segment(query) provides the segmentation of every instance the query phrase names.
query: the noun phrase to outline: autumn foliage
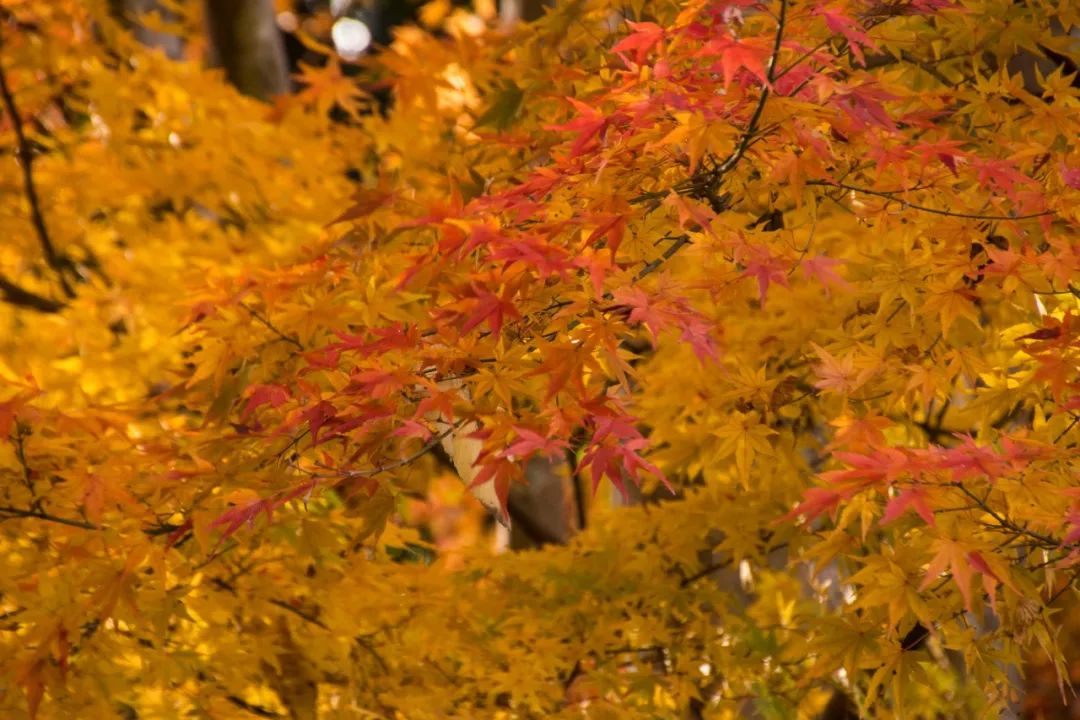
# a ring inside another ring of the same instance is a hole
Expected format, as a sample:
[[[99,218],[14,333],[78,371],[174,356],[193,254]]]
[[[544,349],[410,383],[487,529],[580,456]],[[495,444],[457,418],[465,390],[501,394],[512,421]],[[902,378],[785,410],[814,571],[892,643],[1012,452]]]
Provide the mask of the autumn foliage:
[[[993,0],[561,1],[538,22],[509,29],[462,11],[430,14],[441,30],[399,29],[391,46],[349,73],[332,57],[299,73],[301,91],[266,104],[237,95],[218,72],[138,46],[101,0],[8,0],[0,10],[1,125],[0,296],[0,716],[7,718],[817,717],[835,696],[866,717],[987,717],[1015,700],[1024,657],[1047,658],[1067,693],[1060,606],[1080,576],[1080,110],[1073,3]],[[509,490],[540,459],[564,475],[575,537],[531,551],[494,553],[486,512],[465,489],[515,523]],[[180,4],[174,30],[199,38],[194,3]],[[384,112],[373,94],[390,89],[393,103]]]

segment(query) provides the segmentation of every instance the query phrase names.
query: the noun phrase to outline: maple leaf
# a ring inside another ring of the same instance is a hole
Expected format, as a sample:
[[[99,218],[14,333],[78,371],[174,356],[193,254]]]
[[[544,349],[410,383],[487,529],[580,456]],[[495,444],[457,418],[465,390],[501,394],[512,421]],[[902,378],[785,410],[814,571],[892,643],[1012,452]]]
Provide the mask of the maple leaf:
[[[886,109],[883,103],[900,99],[894,94],[887,91],[874,81],[867,81],[859,85],[838,89],[835,102],[855,123],[858,128],[877,127],[886,129],[893,132],[897,131],[897,126],[890,113]]]
[[[1046,327],[1018,337],[1017,340],[1036,340],[1040,341],[1049,340],[1053,340],[1061,337],[1061,327]]]
[[[323,400],[302,412],[301,416],[308,422],[313,441],[318,443],[320,430],[331,420],[337,416],[337,408],[329,401]]]
[[[841,275],[836,272],[835,268],[843,266],[843,262],[835,258],[830,258],[823,255],[804,258],[799,267],[804,275],[817,281],[824,287],[827,296],[830,296],[830,288],[834,286],[843,289],[848,289],[852,287]]]
[[[970,159],[970,166],[977,171],[979,185],[990,190],[999,190],[1007,196],[1014,198],[1019,187],[1032,184],[1034,181],[1018,170],[1013,162],[1002,159],[974,157]]]
[[[138,507],[138,502],[122,485],[113,479],[104,477],[100,473],[90,472],[83,477],[83,489],[82,502],[88,518],[95,524],[101,523],[106,504],[110,502],[115,505],[134,507]]]
[[[568,102],[577,110],[579,117],[562,124],[547,125],[544,129],[556,131],[575,131],[577,135],[570,149],[570,157],[572,158],[582,154],[592,141],[598,137],[602,138],[605,130],[609,127],[613,120],[591,106],[574,98],[567,98]]]
[[[927,494],[924,489],[917,487],[911,487],[903,490],[890,500],[880,521],[881,525],[886,525],[896,520],[908,510],[914,510],[930,527],[936,523],[933,512],[927,503]]]
[[[669,328],[679,328],[680,338],[690,346],[700,360],[715,359],[717,355],[716,345],[712,335],[712,324],[693,309],[685,299],[677,296],[664,297],[661,302],[639,287],[621,287],[612,293],[617,308],[628,312],[628,322],[644,324],[649,331],[655,345],[663,331]]]
[[[710,210],[699,205],[688,202],[685,198],[673,191],[664,199],[663,204],[675,208],[678,215],[680,228],[688,229],[694,231],[702,231],[712,234],[711,223],[715,217],[715,213]]]
[[[291,398],[291,394],[288,389],[279,385],[271,384],[257,385],[249,386],[246,392],[248,399],[241,414],[241,418],[247,418],[260,406],[268,404],[273,408],[278,408]]]
[[[235,507],[223,513],[211,523],[211,527],[220,528],[222,532],[222,539],[228,538],[245,525],[252,527],[259,514],[265,513],[268,522],[272,521],[273,501],[259,499],[240,506]]]
[[[467,487],[480,502],[495,514],[495,516],[504,527],[510,527],[511,521],[508,502],[510,485],[521,473],[520,465],[516,462],[505,459],[496,459],[478,465],[477,469],[469,472],[472,478]],[[455,460],[455,467],[460,468]],[[481,459],[478,453],[477,460]]]
[[[252,500],[245,499],[255,494],[249,491],[242,491],[232,494],[239,502],[233,507],[222,513],[210,522],[210,527],[220,531],[218,546],[245,525],[252,527],[260,514],[265,514],[267,523],[273,522],[273,512],[290,501],[309,494],[315,489],[315,481],[311,480],[301,484],[292,489],[276,495],[264,498],[256,496]]]
[[[997,584],[1004,584],[1015,591],[1016,588],[1006,575],[994,570],[987,558],[979,551],[959,541],[947,538],[939,538],[932,544],[935,554],[928,565],[927,574],[919,590],[927,589],[946,569],[952,574],[953,580],[961,594],[966,611],[971,612],[973,599],[971,582],[975,573],[979,573],[982,579],[983,588],[993,605],[995,601],[995,593]]]
[[[504,457],[511,460],[527,458],[537,454],[550,457],[556,457],[568,447],[568,443],[556,437],[547,437],[527,428],[519,427],[513,427],[518,439],[510,444],[507,448],[499,453],[499,457]]]
[[[842,9],[835,4],[820,6],[814,8],[813,12],[824,19],[826,25],[831,32],[843,35],[847,40],[852,53],[860,64],[865,65],[865,59],[862,48],[876,49],[877,46],[860,27],[855,19],[844,13]]]
[[[606,245],[613,255],[617,253],[625,233],[628,219],[626,215],[617,214],[605,217],[601,216],[596,218],[598,225],[588,237],[585,243],[592,244],[602,237],[606,237]]]
[[[990,601],[992,611],[997,612],[996,595],[997,585],[1002,584],[1015,592],[1019,592],[1016,585],[1011,581],[1007,572],[1007,568],[1003,568],[1001,573],[992,568],[990,559],[978,551],[968,552],[967,558],[973,568],[981,574],[983,588]]]
[[[629,309],[629,322],[644,324],[652,336],[654,343],[658,338],[659,334],[667,325],[666,320],[661,312],[651,303],[649,295],[642,289],[637,287],[623,287],[617,289],[613,294],[615,302]]]
[[[1067,524],[1068,530],[1062,541],[1062,545],[1071,545],[1080,542],[1080,504],[1072,508],[1065,518]]]
[[[297,10],[294,38],[321,60],[301,67],[300,91],[269,106],[227,88],[225,76],[138,45],[102,2],[20,0],[4,21],[0,135],[16,162],[0,164],[7,235],[0,257],[0,472],[0,615],[11,630],[8,714],[56,717],[179,712],[300,716],[333,700],[396,717],[485,716],[497,696],[510,708],[566,708],[568,689],[550,679],[573,667],[572,696],[624,716],[685,715],[704,674],[791,716],[821,712],[817,689],[843,671],[864,698],[863,715],[991,716],[1006,693],[1004,672],[1036,643],[1062,667],[1070,651],[1060,619],[1037,602],[1075,586],[1080,526],[1072,411],[1080,408],[1075,311],[1078,118],[1067,72],[1017,74],[1014,47],[1067,51],[1054,3],[921,0],[799,3],[569,0],[497,37],[483,29],[496,3],[458,12],[444,0],[422,10],[439,35],[404,26],[353,75],[321,41],[336,18]],[[984,692],[951,692],[964,680],[902,639],[914,618],[951,644]],[[677,502],[635,501],[615,513],[576,480],[626,491],[666,473]],[[506,553],[487,552],[495,538],[483,508],[505,521],[511,482],[524,481],[519,526]],[[982,592],[1009,634],[964,631],[955,607]],[[641,647],[669,647],[673,627],[717,641],[682,645],[670,667],[642,661]],[[720,628],[715,575],[736,562],[754,591],[724,594]],[[182,687],[154,668],[163,647],[188,665]],[[533,471],[570,450],[571,477]],[[824,594],[802,581],[809,564],[831,582]],[[331,668],[355,668],[344,683],[317,682]],[[215,545],[266,518],[268,531]],[[449,458],[456,480],[428,452]],[[582,608],[592,631],[581,646]],[[224,5],[204,3],[209,23]],[[122,706],[104,690],[124,687]]]
[[[855,452],[861,452],[886,446],[884,430],[896,424],[885,416],[872,414],[855,418],[846,414],[829,422],[838,429],[832,441],[827,448],[832,451],[842,448],[846,448]]]
[[[513,305],[494,293],[475,287],[475,299],[470,317],[464,318],[461,328],[463,332],[469,332],[482,322],[487,321],[492,333],[498,334],[502,327],[504,315],[508,314],[512,317],[519,318],[519,314]]]
[[[648,447],[648,442],[633,425],[629,418],[619,415],[597,417],[595,430],[579,464],[580,469],[591,468],[594,492],[605,476],[625,498],[627,494],[624,478],[629,478],[636,484],[640,484],[642,471],[649,473],[660,480],[670,491],[675,492],[664,475],[656,466],[642,458],[638,451]]]
[[[767,73],[765,67],[765,61],[768,51],[761,48],[733,38],[729,36],[723,36],[709,40],[695,53],[699,57],[719,56],[719,68],[722,73],[724,87],[730,86],[739,71],[744,68],[759,79],[763,83],[767,83]]]
[[[801,517],[808,523],[827,512],[834,512],[843,500],[848,499],[850,495],[833,489],[816,487],[807,489],[803,495],[803,501],[799,503],[788,513],[780,517],[776,522],[787,522]]]
[[[622,53],[633,51],[634,55],[634,62],[639,65],[643,62],[645,58],[654,47],[664,39],[665,31],[661,26],[651,22],[635,22],[627,20],[627,24],[631,27],[632,33],[614,45],[611,51],[615,53]]]
[[[313,66],[302,61],[298,64],[301,72],[295,75],[296,82],[307,87],[296,96],[298,100],[315,108],[318,113],[326,115],[335,105],[354,118],[359,118],[366,106],[367,96],[358,86],[354,80],[343,73],[340,64],[335,57],[331,57],[327,63],[321,67]]]
[[[727,424],[712,432],[722,440],[717,452],[719,456],[734,455],[737,472],[744,487],[749,488],[751,468],[755,455],[772,453],[773,449],[769,438],[777,432],[760,421],[756,414],[747,414],[734,412]]]
[[[912,152],[926,163],[929,158],[936,158],[949,169],[954,176],[958,176],[958,161],[966,160],[968,155],[960,149],[963,145],[961,141],[943,138],[941,139],[924,141],[919,143],[912,148]]]
[[[327,224],[328,227],[338,223],[361,219],[370,215],[379,209],[390,204],[395,197],[392,191],[377,189],[359,189],[353,196],[353,205],[347,209]]]
[[[1080,167],[1071,167],[1062,162],[1059,166],[1059,172],[1063,183],[1068,187],[1075,189],[1080,189]]]
[[[614,250],[607,248],[595,250],[588,248],[574,260],[574,264],[586,272],[589,278],[595,297],[602,297],[605,278],[616,269],[614,262]]]
[[[863,385],[877,372],[877,368],[871,367],[856,370],[854,354],[848,354],[840,360],[815,343],[810,343],[821,361],[820,365],[814,369],[819,378],[813,385],[819,389],[844,394],[849,394]]]
[[[432,432],[428,427],[421,423],[411,419],[406,419],[401,422],[399,427],[392,433],[394,436],[406,438],[413,437],[426,441],[432,437]]]
[[[945,571],[951,572],[953,580],[961,594],[965,608],[968,612],[972,612],[972,591],[971,584],[974,568],[971,562],[972,551],[964,544],[948,538],[939,538],[931,545],[935,553],[930,560],[924,580],[919,589],[924,590],[937,581]]]
[[[519,262],[526,264],[545,276],[557,274],[561,276],[568,270],[579,265],[577,261],[570,258],[568,254],[564,249],[552,246],[536,238],[521,238],[509,243],[503,243],[493,250],[489,250],[489,258],[493,261],[504,261],[508,263]]]
[[[749,257],[741,258],[745,266],[742,275],[755,278],[757,282],[759,295],[759,303],[764,307],[768,289],[773,282],[785,287],[788,285],[787,273],[783,263],[777,258],[771,255],[765,246],[748,246]]]

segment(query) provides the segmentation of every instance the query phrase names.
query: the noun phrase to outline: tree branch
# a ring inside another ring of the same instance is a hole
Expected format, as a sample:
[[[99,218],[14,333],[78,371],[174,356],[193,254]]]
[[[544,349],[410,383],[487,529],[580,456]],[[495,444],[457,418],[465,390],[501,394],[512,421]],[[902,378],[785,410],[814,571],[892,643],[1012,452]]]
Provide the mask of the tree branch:
[[[331,629],[325,623],[314,616],[298,608],[283,600],[275,598],[271,598],[268,602],[273,605],[292,613],[309,623],[313,624],[325,630]]]
[[[721,176],[731,170],[743,157],[757,131],[765,106],[771,91],[771,86],[777,75],[777,69],[786,21],[787,1],[782,0],[774,40],[773,48],[769,62],[767,73],[767,80],[754,111],[741,138],[739,143],[733,151],[713,172]]]
[[[266,718],[276,718],[283,717],[278,713],[273,711],[262,706],[250,703],[235,695],[230,694],[225,697],[226,700],[235,706],[259,717]]]
[[[24,191],[29,204],[32,222],[47,263],[56,272],[65,295],[69,298],[73,298],[75,293],[67,279],[65,272],[71,265],[70,260],[58,252],[50,237],[41,207],[39,196],[33,175],[33,152],[24,131],[23,123],[8,83],[5,71],[0,65],[0,92],[6,112],[10,118],[17,142],[16,154],[22,173]]]
[[[452,425],[442,432],[434,436],[423,446],[411,455],[386,465],[380,465],[367,470],[347,471],[339,475],[344,479],[350,479],[370,477],[408,465],[439,446],[442,440],[460,427],[461,421]]]
[[[1045,211],[1023,215],[990,215],[943,210],[919,205],[898,197],[896,191],[881,191],[849,185],[841,182],[824,180],[808,180],[805,184],[809,186],[828,186],[884,198],[899,203],[904,207],[908,207],[916,210],[944,216],[982,220],[1018,220],[1029,219],[1052,215],[1053,211]]]
[[[20,518],[34,518],[78,528],[89,530],[97,530],[101,527],[88,522],[55,516],[40,510],[28,509],[5,506],[0,506],[0,513],[6,517],[0,517],[0,521],[7,519]]]
[[[646,264],[634,277],[633,282],[639,281],[658,269],[661,265],[672,257],[684,246],[692,243],[688,234],[683,234],[672,239],[675,241],[664,252],[661,257],[653,260]],[[611,293],[607,293],[605,297]]]
[[[22,287],[0,275],[0,291],[3,295],[3,300],[11,305],[44,313],[57,313],[67,306],[65,304],[37,294]]]
[[[680,588],[685,588],[702,579],[718,571],[726,568],[731,565],[731,558],[717,562],[708,564],[697,572],[680,580]]]
[[[282,340],[292,345],[302,352],[305,350],[303,344],[295,338],[287,335],[256,310],[245,303],[241,302],[238,304],[250,313],[253,318],[257,320]]]
[[[1019,535],[1025,536],[1035,541],[1039,546],[1051,549],[1062,547],[1062,543],[1057,539],[1018,525],[990,507],[984,498],[980,498],[961,482],[954,482],[950,485],[958,489],[978,506],[980,510],[990,515],[996,522],[1001,529],[1010,531]]]

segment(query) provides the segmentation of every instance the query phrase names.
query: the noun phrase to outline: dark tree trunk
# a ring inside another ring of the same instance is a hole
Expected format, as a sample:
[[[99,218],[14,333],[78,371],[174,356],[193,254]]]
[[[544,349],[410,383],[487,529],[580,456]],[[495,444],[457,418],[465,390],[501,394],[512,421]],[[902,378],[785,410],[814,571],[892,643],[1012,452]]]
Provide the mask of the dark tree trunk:
[[[563,464],[537,458],[529,462],[525,470],[527,485],[511,485],[509,502],[511,518],[510,549],[534,548],[547,544],[564,544],[569,540],[573,531]]]
[[[244,94],[264,100],[291,90],[283,38],[276,24],[272,0],[206,0],[206,17],[212,48],[211,64],[224,67],[228,80]]]
[[[544,6],[551,4],[543,0],[501,0],[499,4],[500,17],[503,24],[509,26],[519,21],[530,21],[542,17]]]

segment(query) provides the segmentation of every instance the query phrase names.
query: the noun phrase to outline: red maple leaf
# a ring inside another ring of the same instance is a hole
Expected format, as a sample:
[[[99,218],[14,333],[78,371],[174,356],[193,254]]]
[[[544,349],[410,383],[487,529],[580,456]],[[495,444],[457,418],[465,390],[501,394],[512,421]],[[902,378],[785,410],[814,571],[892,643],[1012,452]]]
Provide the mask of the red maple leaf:
[[[241,418],[245,419],[256,409],[262,405],[268,404],[277,409],[291,397],[289,390],[283,386],[271,384],[264,385],[253,385],[248,390],[248,400],[241,414]]]
[[[665,32],[663,28],[652,22],[638,22],[627,21],[633,32],[618,43],[612,48],[612,52],[617,53],[634,52],[634,63],[641,65],[650,50],[664,38]]]
[[[765,246],[746,246],[749,250],[749,257],[742,259],[744,267],[743,275],[757,279],[760,305],[764,307],[768,289],[772,283],[787,287],[788,283],[786,268],[779,258],[773,257]]]
[[[799,267],[804,275],[817,281],[824,287],[827,296],[830,296],[830,287],[849,288],[850,284],[833,269],[843,265],[842,261],[822,255],[805,258]]]
[[[896,520],[908,510],[913,510],[930,526],[936,525],[934,515],[928,504],[925,490],[918,487],[913,487],[901,491],[897,496],[890,500],[880,521],[880,525],[886,525]]]
[[[1061,178],[1065,185],[1073,189],[1080,189],[1080,167],[1072,167],[1065,165],[1063,161],[1059,166],[1059,170]]]
[[[842,35],[848,42],[852,52],[859,64],[865,65],[865,59],[861,48],[876,49],[877,45],[867,36],[856,20],[834,6],[816,7],[813,13],[823,18],[827,26],[831,32]]]
[[[574,98],[566,98],[579,113],[579,117],[575,118],[567,123],[545,126],[545,129],[557,131],[575,131],[577,135],[570,149],[570,158],[576,157],[581,154],[592,141],[598,136],[602,137],[604,132],[612,121],[612,118],[607,117],[594,108]]]
[[[737,40],[729,36],[722,36],[708,41],[695,55],[699,57],[719,56],[719,69],[722,73],[725,88],[729,86],[741,69],[745,69],[757,78],[763,83],[767,83],[767,73],[765,67],[765,61],[770,52],[761,47]]]

